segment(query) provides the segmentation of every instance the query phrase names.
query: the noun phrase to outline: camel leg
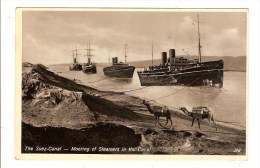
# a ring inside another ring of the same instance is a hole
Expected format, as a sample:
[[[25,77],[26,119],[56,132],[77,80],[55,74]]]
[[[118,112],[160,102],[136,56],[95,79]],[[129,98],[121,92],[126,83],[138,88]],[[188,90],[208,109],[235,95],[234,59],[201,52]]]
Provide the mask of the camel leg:
[[[160,122],[160,116],[158,116],[158,121],[157,119],[158,125],[162,128],[164,128],[166,124],[164,125],[163,126]]]
[[[159,122],[160,118],[158,115],[157,120],[157,122],[159,126],[161,126]]]
[[[166,122],[164,126],[163,127],[164,129],[167,125],[169,120],[171,123],[171,127],[172,125],[172,123],[171,118],[167,117],[166,118]]]
[[[169,119],[171,124],[170,129],[172,129],[173,123],[170,117]]]
[[[159,115],[157,118],[157,122],[159,126],[161,126],[159,121],[160,119]]]
[[[165,128],[165,127],[168,123],[168,118],[166,118],[166,123],[163,128]]]
[[[209,117],[208,120],[209,122],[209,126],[211,126],[211,117]]]
[[[155,127],[157,124],[157,116],[155,116]]]
[[[195,118],[193,118],[192,123],[191,127],[192,126],[193,126]]]
[[[200,122],[199,118],[197,118],[198,124],[199,126],[199,130],[200,128]]]
[[[216,130],[217,132],[217,124],[215,122],[213,116],[211,119],[214,124],[215,124]]]

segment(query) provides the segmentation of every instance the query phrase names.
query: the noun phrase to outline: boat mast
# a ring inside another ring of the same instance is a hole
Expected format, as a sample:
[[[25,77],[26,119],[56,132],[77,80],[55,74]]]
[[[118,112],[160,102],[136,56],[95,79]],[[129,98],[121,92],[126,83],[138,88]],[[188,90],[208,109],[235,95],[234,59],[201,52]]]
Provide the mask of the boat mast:
[[[198,31],[198,52],[199,58],[199,62],[201,62],[201,49],[202,47],[200,41],[200,36],[199,23],[200,23],[199,20],[199,15],[197,15],[197,19]]]
[[[92,53],[90,52],[94,50],[90,48],[90,43],[91,42],[87,43],[87,49],[84,49],[88,52],[86,53],[88,54],[84,55],[88,57],[88,62],[90,65],[91,61],[91,57],[95,55],[90,54]]]
[[[110,51],[109,49],[108,60],[110,64]]]
[[[77,63],[78,57],[79,53],[78,55],[78,50],[80,49],[77,49],[77,45],[76,44],[76,49],[74,51],[75,51],[76,61],[75,63]],[[73,58],[74,56],[74,52],[73,53]]]
[[[72,49],[73,62],[74,63],[76,63],[74,54],[74,50]]]
[[[126,62],[127,55],[126,54],[127,44],[125,44],[125,64]]]
[[[152,41],[152,67],[153,65],[153,39]]]

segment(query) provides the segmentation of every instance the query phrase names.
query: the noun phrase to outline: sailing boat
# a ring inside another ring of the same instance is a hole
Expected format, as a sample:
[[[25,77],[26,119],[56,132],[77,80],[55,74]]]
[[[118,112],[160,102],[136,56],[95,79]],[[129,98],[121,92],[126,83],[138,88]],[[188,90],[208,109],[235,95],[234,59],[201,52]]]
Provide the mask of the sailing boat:
[[[199,58],[194,60],[190,59],[187,59],[183,57],[175,58],[175,49],[169,49],[169,59],[167,59],[167,53],[162,51],[162,60],[161,64],[156,66],[152,65],[146,70],[137,72],[140,82],[142,86],[172,85],[195,86],[213,86],[223,88],[223,78],[224,64],[223,60],[214,61],[202,62],[201,53],[201,48],[202,48],[200,40],[199,20],[199,16],[197,16],[198,34],[198,54]]]
[[[95,63],[91,61],[91,57],[95,56],[91,54],[91,51],[94,50],[90,48],[90,43],[87,43],[87,49],[85,49],[87,53],[87,54],[83,56],[87,56],[87,63],[84,63],[83,65],[83,69],[82,67],[83,72],[88,73],[95,73],[97,72],[96,68],[96,64]]]
[[[113,57],[112,60],[112,66],[107,67],[103,68],[103,71],[105,75],[109,77],[124,78],[132,78],[135,68],[134,66],[130,66],[130,65],[126,63],[127,53],[126,55],[127,44],[125,44],[125,63],[119,62],[118,61],[118,57]]]
[[[69,70],[72,71],[81,71],[82,69],[82,65],[78,63],[77,59],[78,57],[78,51],[77,53],[78,50],[76,46],[76,50],[75,50],[72,50],[73,63],[74,64],[70,65]],[[75,51],[75,55],[74,52],[74,51]]]

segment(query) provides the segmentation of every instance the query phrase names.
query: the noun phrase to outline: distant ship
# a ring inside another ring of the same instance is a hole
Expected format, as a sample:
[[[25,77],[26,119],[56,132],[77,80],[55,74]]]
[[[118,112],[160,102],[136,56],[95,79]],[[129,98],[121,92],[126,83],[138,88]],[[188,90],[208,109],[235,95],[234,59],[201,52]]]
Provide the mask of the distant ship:
[[[91,61],[91,57],[95,55],[90,54],[92,53],[91,52],[93,49],[90,48],[90,43],[87,44],[87,49],[84,49],[88,52],[87,53],[85,56],[87,56],[87,61],[88,59],[87,63],[84,63],[82,67],[83,72],[88,73],[97,73],[96,65],[97,64]]]
[[[126,78],[132,78],[133,76],[133,75],[135,68],[134,66],[130,66],[130,65],[126,63],[126,51],[127,43],[125,46],[125,63],[119,62],[118,64],[118,57],[116,57],[112,58],[112,66],[107,67],[103,68],[103,71],[105,75],[109,77]]]
[[[69,68],[70,71],[81,71],[82,69],[82,65],[79,63],[78,63],[77,59],[78,55],[77,51],[78,51],[76,47],[76,50],[74,50],[72,50],[73,54],[72,53],[73,59],[73,64],[70,65]],[[75,55],[74,52],[74,51],[75,51]]]
[[[113,65],[108,67],[103,68],[103,71],[105,75],[109,77],[126,78],[132,78],[133,76],[133,75],[135,68],[134,66],[130,66],[129,64],[123,63],[118,63],[118,58],[116,57],[111,59],[113,60]]]
[[[169,49],[169,59],[167,59],[167,53],[162,51],[162,63],[156,66],[152,65],[147,69],[143,71],[137,71],[139,78],[140,82],[142,86],[172,85],[195,86],[213,86],[223,88],[223,78],[224,64],[223,60],[203,62],[201,60],[201,46],[200,42],[199,21],[199,16],[198,19],[198,41],[199,59],[187,59],[182,57],[178,58],[175,57],[175,49]]]

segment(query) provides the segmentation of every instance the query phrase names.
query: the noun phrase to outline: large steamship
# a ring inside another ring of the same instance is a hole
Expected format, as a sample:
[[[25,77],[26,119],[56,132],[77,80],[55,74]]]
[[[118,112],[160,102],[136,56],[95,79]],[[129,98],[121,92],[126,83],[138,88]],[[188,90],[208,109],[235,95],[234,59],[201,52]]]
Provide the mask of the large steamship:
[[[210,86],[223,87],[223,74],[224,64],[223,60],[203,62],[201,60],[201,47],[200,43],[199,22],[199,17],[198,20],[198,39],[199,43],[198,47],[199,51],[199,59],[187,59],[183,57],[175,58],[175,49],[169,49],[169,59],[167,59],[167,53],[162,51],[162,61],[160,65],[156,66],[153,65],[143,71],[137,71],[139,78],[140,82],[142,86],[165,85],[173,85],[196,86]]]
[[[195,86],[214,86],[223,87],[223,64],[224,64],[222,60],[217,61],[201,62],[197,60],[190,60],[182,57],[178,58],[175,57],[175,50],[170,48],[169,52],[170,58],[167,62],[167,57],[166,52],[162,52],[162,64],[157,66],[150,66],[148,70],[140,71],[137,72],[142,86],[163,85],[174,85]]]

